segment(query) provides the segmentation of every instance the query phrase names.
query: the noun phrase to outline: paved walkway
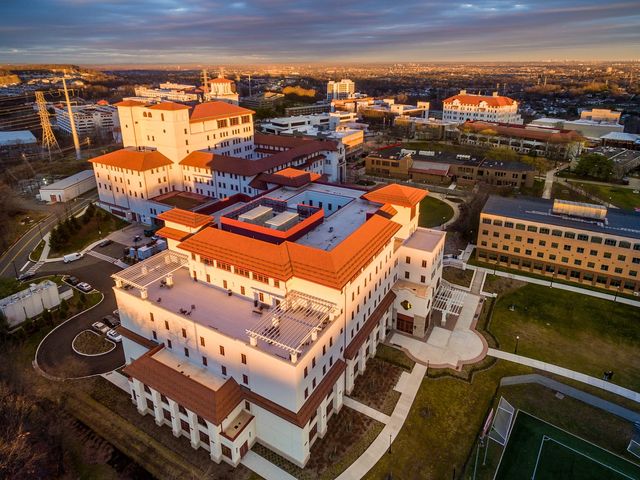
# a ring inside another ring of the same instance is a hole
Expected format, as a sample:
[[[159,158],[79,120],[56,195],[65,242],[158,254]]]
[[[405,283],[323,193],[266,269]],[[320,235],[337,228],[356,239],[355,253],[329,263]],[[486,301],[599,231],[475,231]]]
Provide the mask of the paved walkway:
[[[87,255],[89,255],[107,262],[112,263],[119,267],[124,269],[125,268],[131,266],[127,264],[118,259],[112,257],[101,253],[94,250],[87,251]]]
[[[547,171],[545,177],[545,182],[543,191],[542,196],[543,199],[551,199],[552,191],[552,187],[555,179],[555,175],[562,169],[566,168],[567,164],[562,164],[554,169]]]
[[[466,293],[462,310],[453,330],[435,326],[426,341],[395,332],[390,336],[388,342],[401,347],[417,362],[437,368],[449,368],[458,369],[467,363],[474,363],[484,358],[488,347],[484,338],[475,329],[478,314],[480,310],[479,306],[480,296]]]
[[[480,295],[482,291],[482,288],[484,284],[486,274],[484,271],[476,270],[475,269],[474,274],[470,288],[471,293],[476,295]]]
[[[130,389],[128,380],[126,376],[116,371],[105,373],[100,375],[108,381],[124,391],[128,394],[130,394]]]
[[[535,383],[539,384],[556,391],[613,414],[633,423],[640,422],[640,413],[630,410],[619,405],[555,380],[538,374],[531,374],[529,375],[524,375],[507,377],[503,377],[500,382],[501,386]]]
[[[248,468],[266,480],[297,480],[296,478],[251,450],[242,458],[241,463]]]
[[[552,364],[491,348],[489,348],[487,354],[491,356],[528,366],[568,378],[593,386],[597,387],[609,392],[614,393],[630,400],[640,403],[640,393],[631,390],[601,379],[587,375]]]
[[[640,307],[640,301],[634,300],[614,294],[605,293],[580,287],[538,278],[506,272],[489,268],[481,267],[469,264],[466,264],[466,268],[473,269],[494,275],[540,285],[574,292],[581,294],[603,299],[638,307]]]
[[[350,408],[370,417],[382,423],[387,424],[390,420],[389,416],[358,401],[348,396],[344,396],[343,401],[344,405]]]
[[[426,366],[416,363],[411,373],[404,383],[404,388],[389,421],[377,437],[362,455],[346,470],[341,475],[337,477],[337,480],[360,480],[387,452],[391,442],[396,438],[402,427],[408,415],[416,395],[426,372]]]

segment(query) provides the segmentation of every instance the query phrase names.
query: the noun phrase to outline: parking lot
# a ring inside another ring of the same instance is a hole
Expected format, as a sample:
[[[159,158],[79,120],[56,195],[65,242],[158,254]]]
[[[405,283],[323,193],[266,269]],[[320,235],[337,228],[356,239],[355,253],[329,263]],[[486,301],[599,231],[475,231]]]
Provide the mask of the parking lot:
[[[38,275],[57,274],[75,275],[81,282],[86,282],[99,291],[104,295],[103,301],[90,310],[79,315],[72,319],[65,322],[52,331],[41,343],[36,354],[36,359],[39,366],[46,374],[58,377],[72,377],[94,375],[108,372],[120,367],[124,364],[124,355],[121,343],[117,343],[115,349],[103,355],[91,357],[80,355],[74,352],[71,345],[77,334],[84,330],[92,329],[91,324],[102,319],[106,315],[111,314],[116,307],[115,297],[112,290],[113,282],[110,275],[121,269],[113,264],[86,254],[82,259],[66,264],[61,262],[49,263],[45,265],[38,271]],[[121,252],[124,246],[115,243],[105,248],[117,248]],[[102,250],[96,246],[97,251]]]

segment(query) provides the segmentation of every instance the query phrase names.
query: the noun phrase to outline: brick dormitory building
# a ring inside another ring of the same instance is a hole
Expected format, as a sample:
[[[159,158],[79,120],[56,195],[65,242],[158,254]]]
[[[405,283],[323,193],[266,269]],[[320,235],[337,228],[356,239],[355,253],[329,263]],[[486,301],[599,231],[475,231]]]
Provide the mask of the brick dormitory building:
[[[477,242],[476,257],[479,261],[591,286],[640,295],[640,213],[596,205],[559,200],[508,198],[491,196],[485,205],[480,217]]]
[[[365,159],[365,168],[367,175],[380,176],[438,184],[447,185],[453,182],[463,185],[472,185],[478,182],[482,182],[499,187],[532,187],[537,170],[531,165],[516,161],[501,161],[479,158],[473,156],[446,152],[426,151],[420,151],[405,149],[399,146],[393,146],[380,149],[370,153]]]

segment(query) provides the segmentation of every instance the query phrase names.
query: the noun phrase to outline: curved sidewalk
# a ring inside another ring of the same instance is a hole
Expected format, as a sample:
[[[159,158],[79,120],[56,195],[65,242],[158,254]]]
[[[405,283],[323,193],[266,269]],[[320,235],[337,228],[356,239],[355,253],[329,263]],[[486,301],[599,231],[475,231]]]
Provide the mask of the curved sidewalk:
[[[487,355],[517,363],[535,368],[539,370],[548,372],[578,381],[604,390],[621,396],[630,400],[640,403],[640,393],[631,390],[601,379],[587,375],[552,364],[526,357],[490,348],[489,347]]]
[[[358,480],[364,477],[369,470],[387,453],[390,445],[389,440],[394,441],[401,429],[408,415],[419,388],[426,373],[426,366],[416,363],[411,373],[403,384],[403,390],[389,421],[373,442],[361,456],[346,470],[341,475],[337,477],[337,480]]]

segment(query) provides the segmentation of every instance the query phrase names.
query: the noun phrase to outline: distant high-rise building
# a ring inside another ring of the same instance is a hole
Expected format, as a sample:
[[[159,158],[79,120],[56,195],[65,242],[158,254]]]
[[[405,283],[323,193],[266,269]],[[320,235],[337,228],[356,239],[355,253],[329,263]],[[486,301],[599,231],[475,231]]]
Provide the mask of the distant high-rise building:
[[[346,99],[352,97],[355,93],[355,83],[348,79],[343,79],[338,82],[336,81],[329,81],[327,85],[327,101],[338,100]]]
[[[443,120],[462,123],[468,120],[478,120],[502,123],[515,124],[523,124],[523,120],[518,113],[518,102],[508,97],[500,96],[495,92],[490,96],[471,94],[467,94],[465,90],[461,90],[459,94],[448,98],[443,101]]]

